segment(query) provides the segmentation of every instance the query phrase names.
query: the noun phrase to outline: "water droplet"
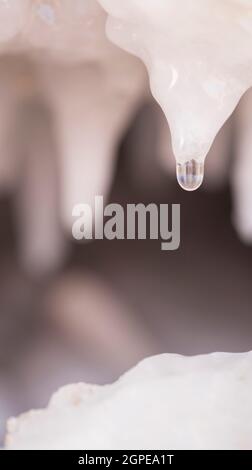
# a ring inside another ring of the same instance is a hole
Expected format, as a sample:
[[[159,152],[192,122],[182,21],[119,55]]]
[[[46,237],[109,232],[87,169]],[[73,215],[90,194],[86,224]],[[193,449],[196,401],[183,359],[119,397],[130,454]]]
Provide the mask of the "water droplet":
[[[193,159],[182,163],[177,163],[177,179],[179,184],[184,190],[189,191],[193,191],[199,188],[203,182],[204,174],[204,162],[199,162]]]

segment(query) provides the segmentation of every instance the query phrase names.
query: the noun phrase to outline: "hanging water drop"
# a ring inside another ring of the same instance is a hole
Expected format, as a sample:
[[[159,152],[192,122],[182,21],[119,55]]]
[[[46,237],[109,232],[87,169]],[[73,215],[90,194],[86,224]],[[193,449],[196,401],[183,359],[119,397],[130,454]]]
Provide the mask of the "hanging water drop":
[[[182,163],[177,163],[177,169],[176,167],[177,175],[177,179],[179,184],[184,190],[189,191],[194,191],[198,189],[201,185],[203,181],[204,175],[204,162],[200,162],[193,159]]]

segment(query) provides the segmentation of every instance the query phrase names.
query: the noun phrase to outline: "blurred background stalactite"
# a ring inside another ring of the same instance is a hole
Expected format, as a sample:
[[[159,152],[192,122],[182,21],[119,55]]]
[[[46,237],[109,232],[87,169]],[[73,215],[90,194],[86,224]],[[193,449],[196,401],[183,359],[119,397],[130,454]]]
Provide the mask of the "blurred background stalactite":
[[[69,253],[62,267],[54,272],[38,276],[27,274],[17,258],[18,236],[15,219],[15,205],[10,197],[2,197],[0,207],[1,230],[0,235],[0,412],[2,436],[6,418],[28,409],[45,405],[54,389],[69,382],[81,381],[102,383],[109,382],[145,356],[163,352],[194,354],[220,350],[243,351],[251,348],[252,328],[251,305],[252,301],[251,280],[252,250],[239,241],[230,221],[231,200],[229,187],[225,184],[217,190],[207,191],[203,188],[197,193],[184,193],[177,185],[174,179],[160,170],[157,152],[155,122],[151,109],[145,107],[137,116],[124,137],[118,150],[117,169],[108,200],[125,205],[129,202],[181,203],[181,248],[175,252],[161,252],[159,241],[94,241],[87,244],[74,243],[66,237]],[[139,135],[148,140],[144,120],[153,131],[146,146],[138,145]]]

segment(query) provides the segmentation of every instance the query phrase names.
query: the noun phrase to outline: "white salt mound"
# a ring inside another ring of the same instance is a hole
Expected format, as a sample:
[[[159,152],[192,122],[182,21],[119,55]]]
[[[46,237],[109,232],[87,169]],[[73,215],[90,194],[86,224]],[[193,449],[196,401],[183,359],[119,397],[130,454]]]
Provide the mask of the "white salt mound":
[[[146,359],[111,385],[103,386],[96,386],[84,384],[70,385],[63,388],[53,396],[47,409],[27,413],[18,418],[9,419],[6,443],[7,449],[182,449],[242,449],[252,450],[252,352],[237,354],[218,353],[193,357],[183,357],[178,355],[166,354]]]

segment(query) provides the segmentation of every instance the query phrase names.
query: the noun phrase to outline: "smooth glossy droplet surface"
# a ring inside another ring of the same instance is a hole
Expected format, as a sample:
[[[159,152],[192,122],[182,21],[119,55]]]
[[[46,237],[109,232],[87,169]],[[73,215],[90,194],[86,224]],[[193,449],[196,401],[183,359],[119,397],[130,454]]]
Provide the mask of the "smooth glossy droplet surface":
[[[193,159],[182,163],[177,163],[177,169],[176,167],[177,175],[177,179],[179,184],[184,190],[189,191],[194,191],[198,189],[201,185],[203,181],[204,175],[204,162],[199,162]]]

